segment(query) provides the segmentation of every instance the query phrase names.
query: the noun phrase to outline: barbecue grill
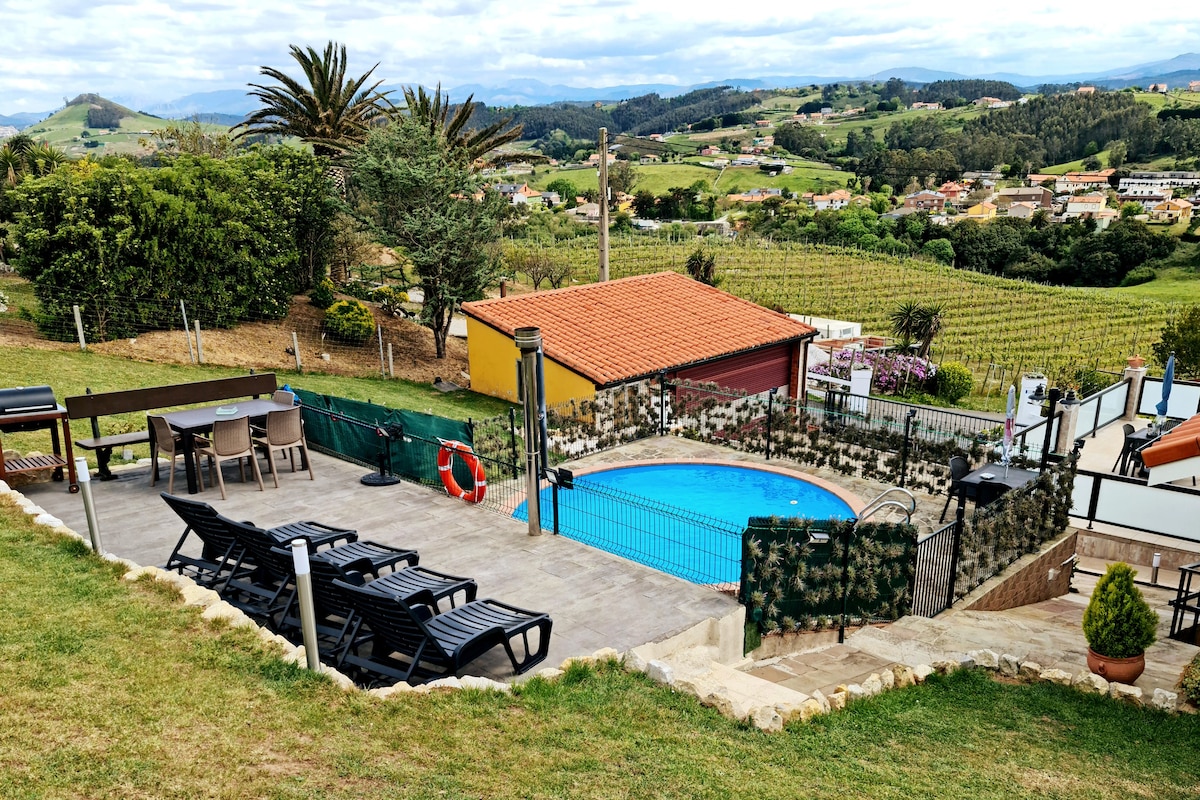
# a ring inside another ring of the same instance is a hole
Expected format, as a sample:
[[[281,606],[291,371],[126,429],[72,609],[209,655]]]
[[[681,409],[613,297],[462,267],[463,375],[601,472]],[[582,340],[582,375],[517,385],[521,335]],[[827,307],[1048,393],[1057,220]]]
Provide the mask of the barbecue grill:
[[[72,493],[79,491],[73,459],[72,442],[66,410],[56,402],[51,386],[37,386],[0,389],[0,433],[22,432],[49,429],[51,435],[53,455],[39,455],[8,459],[0,458],[0,480],[6,480],[10,474],[53,469],[53,480],[63,481],[63,467],[67,467],[70,480],[69,489]],[[62,453],[62,442],[67,450],[65,460]],[[0,455],[3,451],[3,445],[0,441]],[[60,441],[59,428],[61,424],[62,436]]]

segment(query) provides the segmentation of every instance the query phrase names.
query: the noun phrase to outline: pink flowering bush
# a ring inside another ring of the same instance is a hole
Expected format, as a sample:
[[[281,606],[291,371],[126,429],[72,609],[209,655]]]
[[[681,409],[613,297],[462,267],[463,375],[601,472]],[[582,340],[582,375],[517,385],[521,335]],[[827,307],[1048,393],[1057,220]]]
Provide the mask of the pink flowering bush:
[[[849,379],[851,366],[865,364],[873,368],[872,387],[873,393],[893,395],[922,390],[928,380],[936,374],[937,366],[925,359],[899,352],[859,352],[843,350],[835,352],[830,362],[811,366],[809,370],[812,374],[824,375],[845,380]]]

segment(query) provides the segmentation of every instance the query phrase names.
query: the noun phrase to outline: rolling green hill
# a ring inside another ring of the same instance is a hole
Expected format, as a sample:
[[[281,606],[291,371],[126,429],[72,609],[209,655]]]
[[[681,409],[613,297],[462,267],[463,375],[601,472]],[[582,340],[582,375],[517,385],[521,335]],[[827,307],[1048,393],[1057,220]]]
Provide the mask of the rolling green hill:
[[[124,153],[134,154],[146,152],[140,144],[138,139],[147,138],[154,130],[162,128],[173,121],[131,110],[95,94],[82,94],[68,103],[66,107],[23,131],[38,141],[45,141],[75,157],[91,153],[99,154]],[[202,127],[216,131],[229,130],[224,126],[206,124]],[[116,123],[97,127],[97,121]]]

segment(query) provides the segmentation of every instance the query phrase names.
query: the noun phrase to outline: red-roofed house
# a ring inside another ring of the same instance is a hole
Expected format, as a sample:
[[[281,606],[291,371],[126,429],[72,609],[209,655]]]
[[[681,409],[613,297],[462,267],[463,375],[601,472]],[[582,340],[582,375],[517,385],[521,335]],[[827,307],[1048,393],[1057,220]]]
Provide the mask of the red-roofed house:
[[[778,387],[790,397],[803,396],[807,343],[818,334],[815,328],[677,273],[660,273],[465,303],[472,390],[513,401],[517,400],[517,366],[521,357],[512,337],[518,327],[540,327],[543,343],[546,399],[550,405],[578,398],[592,399],[596,391],[666,374],[668,379],[716,384],[754,394]]]

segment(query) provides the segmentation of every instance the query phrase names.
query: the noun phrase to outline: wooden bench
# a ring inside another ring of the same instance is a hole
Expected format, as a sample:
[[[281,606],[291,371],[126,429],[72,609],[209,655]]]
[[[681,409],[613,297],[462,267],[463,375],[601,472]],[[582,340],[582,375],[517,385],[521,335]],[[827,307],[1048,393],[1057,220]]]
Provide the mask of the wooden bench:
[[[97,476],[101,481],[115,478],[108,467],[113,449],[151,441],[149,427],[133,432],[101,436],[97,418],[104,416],[216,402],[272,394],[277,388],[275,373],[264,373],[179,384],[94,394],[88,390],[88,394],[65,398],[68,419],[90,419],[92,438],[75,440],[75,445],[81,448],[96,451],[99,470]]]

